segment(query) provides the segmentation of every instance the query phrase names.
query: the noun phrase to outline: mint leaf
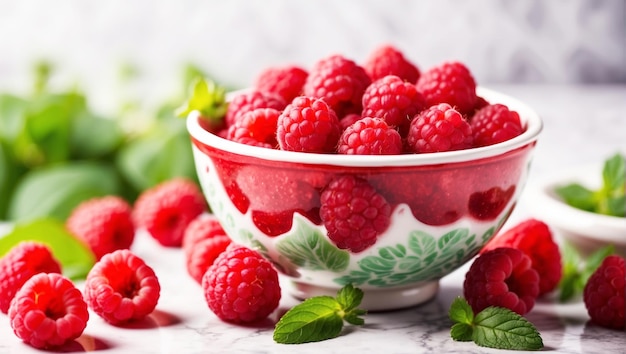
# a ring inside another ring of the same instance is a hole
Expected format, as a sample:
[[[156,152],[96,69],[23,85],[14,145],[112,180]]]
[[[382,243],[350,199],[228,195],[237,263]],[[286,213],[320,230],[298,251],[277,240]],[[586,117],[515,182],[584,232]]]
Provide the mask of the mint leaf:
[[[555,188],[556,194],[560,197],[569,205],[576,208],[592,212],[595,210],[596,204],[596,200],[595,193],[587,188],[577,183],[573,183],[568,185]]]
[[[602,174],[603,176],[603,180],[604,188],[609,191],[617,191],[621,189],[623,195],[624,186],[626,175],[626,166],[625,157],[617,153],[605,161]]]
[[[23,241],[36,241],[44,243],[48,246],[56,259],[61,263],[63,274],[72,280],[84,279],[95,262],[95,258],[92,252],[86,245],[79,241],[65,229],[63,222],[52,219],[44,218],[25,223],[20,223],[16,224],[12,231],[6,235],[0,238],[0,257],[6,253],[14,246]]]
[[[451,329],[451,337],[456,341],[472,341],[480,346],[500,349],[519,350],[537,350],[543,348],[543,342],[537,330],[528,320],[516,313],[506,308],[500,307],[489,307],[483,310],[474,316],[473,311],[465,299],[458,297],[453,301],[449,311],[449,317],[455,322]]]
[[[562,277],[558,287],[559,291],[559,302],[565,302],[581,294],[588,279],[599,266],[607,255],[613,254],[615,249],[613,245],[608,245],[599,249],[584,259],[573,246],[569,242],[565,242],[562,246],[563,266]]]
[[[226,113],[228,105],[226,98],[226,90],[222,87],[211,80],[199,78],[192,81],[192,93],[190,98],[180,107],[175,112],[178,117],[185,117],[195,110],[199,111],[203,119],[219,124],[223,119]]]
[[[365,322],[360,316],[367,312],[357,308],[361,301],[363,296],[362,290],[354,287],[350,284],[339,290],[336,298],[329,296],[320,296],[312,297],[295,306],[283,315],[276,325],[273,335],[274,342],[285,344],[297,344],[327,340],[339,336],[342,329],[344,320],[350,324],[361,325]]]

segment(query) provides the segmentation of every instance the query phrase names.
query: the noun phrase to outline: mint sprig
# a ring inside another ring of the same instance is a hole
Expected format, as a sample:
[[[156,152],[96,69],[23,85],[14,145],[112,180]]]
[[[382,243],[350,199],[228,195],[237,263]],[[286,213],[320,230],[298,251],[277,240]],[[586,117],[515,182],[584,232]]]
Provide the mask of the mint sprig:
[[[518,350],[538,350],[543,348],[543,342],[539,333],[533,324],[518,314],[506,308],[500,307],[489,307],[474,315],[473,310],[464,298],[457,297],[451,305],[449,312],[450,319],[455,322],[450,331],[452,339],[456,341],[472,341],[480,346],[499,349]]]
[[[275,327],[273,338],[275,342],[285,344],[297,344],[321,341],[334,338],[339,336],[344,325],[344,321],[354,325],[363,325],[365,320],[359,316],[365,315],[366,311],[358,308],[363,298],[363,291],[348,284],[338,291],[336,298],[329,296],[317,296],[309,298],[292,308],[282,316]]]
[[[602,183],[601,187],[595,190],[589,188],[578,183],[572,183],[562,186],[556,188],[555,191],[566,203],[576,208],[604,215],[619,216],[626,216],[626,200],[625,196],[626,176],[626,157],[618,153],[605,160],[602,171]]]
[[[202,119],[215,125],[222,124],[228,107],[228,103],[226,99],[226,89],[209,79],[197,78],[192,82],[191,95],[185,103],[176,110],[176,116],[185,118],[191,112],[196,110],[200,112]]]
[[[558,286],[559,292],[559,302],[565,302],[580,295],[582,292],[589,278],[601,264],[605,257],[614,253],[615,249],[613,245],[608,245],[597,250],[585,258],[567,241],[562,245],[563,265],[562,277]]]

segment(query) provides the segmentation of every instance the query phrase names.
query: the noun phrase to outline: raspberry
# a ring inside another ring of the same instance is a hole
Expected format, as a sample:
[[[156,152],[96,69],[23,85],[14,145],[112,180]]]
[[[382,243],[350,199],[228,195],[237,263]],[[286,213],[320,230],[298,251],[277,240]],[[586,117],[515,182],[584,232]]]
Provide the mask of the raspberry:
[[[135,227],[132,218],[132,210],[129,204],[122,198],[115,196],[107,196],[99,198],[94,198],[80,203],[72,212],[66,221],[66,229],[90,247],[97,259],[100,259],[103,255],[118,249],[128,249],[132,245],[135,235]]]
[[[321,198],[320,216],[327,230],[328,236],[339,249],[347,249],[354,253],[361,252],[374,244],[380,234],[386,230],[390,223],[391,207],[384,197],[377,192],[367,181],[352,175],[344,175],[333,180],[322,192]]]
[[[626,329],[625,305],[626,307],[626,261],[622,258],[616,255],[610,255],[605,258],[601,264],[589,278],[583,292],[583,300],[592,322],[603,327],[615,329]]]
[[[371,117],[382,118],[391,126],[405,128],[409,125],[413,117],[425,108],[425,102],[423,97],[417,90],[414,84],[404,81],[397,76],[389,75],[378,80],[369,85],[365,91],[362,100],[363,108],[362,117]]]
[[[362,118],[360,114],[352,113],[345,116],[340,119],[341,130],[343,131],[344,130],[354,123]]]
[[[341,129],[339,121],[335,113],[323,100],[305,96],[300,96],[293,100],[291,104],[287,106],[278,118],[277,129],[277,139],[281,149],[291,151],[325,153],[334,152],[339,137],[341,133]]]
[[[304,95],[317,98],[322,98],[336,113],[339,118],[351,113],[360,113],[362,109],[362,95],[371,82],[371,80],[363,68],[351,60],[341,55],[332,55],[318,61],[311,70],[303,89]]]
[[[418,114],[411,122],[408,134],[407,141],[408,146],[413,152],[420,153],[439,152],[466,149],[472,147],[472,132],[471,127],[459,112],[446,103],[442,103],[431,107]]]
[[[188,255],[191,250],[200,242],[206,239],[218,236],[225,236],[226,234],[219,220],[213,214],[203,214],[191,221],[185,230],[183,237],[182,246],[184,254]]]
[[[267,92],[263,92],[258,90],[249,90],[235,95],[229,103],[225,119],[227,128],[231,126],[246,112],[259,108],[272,108],[281,111],[286,105],[286,103],[281,96]]]
[[[278,145],[275,134],[277,125],[277,121],[281,111],[271,108],[257,108],[245,113],[228,128],[227,139],[245,144],[269,148],[273,148]]]
[[[239,246],[230,248],[219,256],[209,268],[203,277],[202,284],[208,306],[223,321],[235,323],[251,323],[264,319],[277,308],[281,297],[281,291],[277,272],[273,265],[258,252],[248,248]]]
[[[29,241],[22,241],[10,249],[0,260],[0,311],[6,314],[9,309],[10,302],[18,291],[27,280],[38,273],[61,273],[61,265],[54,257],[49,248],[45,244]]]
[[[464,115],[470,115],[473,113],[477,98],[476,91],[476,84],[472,75],[466,66],[459,62],[444,62],[422,73],[416,85],[419,92],[424,96],[427,106],[430,106],[441,103],[448,103]]]
[[[356,122],[346,129],[342,134],[339,141],[338,151],[340,154],[365,155],[379,155],[402,154],[402,140],[400,134],[386,123],[383,119],[366,117]]]
[[[194,247],[186,254],[186,268],[190,276],[201,285],[203,275],[206,271],[213,263],[218,256],[230,245],[231,241],[229,237],[225,235],[218,235],[213,237],[202,240],[196,243]]]
[[[532,260],[520,250],[508,247],[502,247],[485,252],[477,257],[466,274],[464,285],[464,296],[476,314],[489,306],[505,307],[519,314],[523,315],[532,309],[539,292],[539,275],[532,267]]]
[[[415,84],[420,76],[420,72],[417,66],[406,58],[402,52],[392,45],[386,44],[375,49],[368,57],[363,66],[369,77],[374,81],[388,75],[394,75],[399,77],[403,80]]]
[[[11,326],[15,334],[26,343],[36,348],[43,349],[55,348],[79,337],[86,327],[89,316],[87,305],[84,300],[81,293],[70,280],[60,274],[54,273],[39,273],[26,281],[21,289],[17,292],[9,310],[9,317]]]
[[[163,182],[142,192],[135,202],[133,217],[137,226],[142,227],[163,246],[177,247],[181,246],[184,232],[189,223],[199,215],[207,210],[205,199],[197,184],[184,178],[175,178]]]
[[[481,253],[500,247],[509,247],[521,250],[531,259],[533,268],[538,272],[540,278],[539,285],[539,296],[543,295],[555,289],[560,281],[562,274],[562,269],[561,256],[559,247],[553,239],[553,235],[547,224],[537,219],[528,219],[501,233],[496,236],[483,247]]]
[[[477,111],[471,119],[471,123],[474,140],[474,145],[478,147],[490,145],[505,141],[513,138],[521,134],[523,130],[518,112],[509,110],[507,106],[500,104],[493,104],[484,107]]]
[[[302,94],[303,87],[308,75],[307,71],[297,66],[284,66],[280,67],[269,67],[262,71],[255,80],[254,86],[257,90],[272,93],[281,96],[286,103],[290,102],[296,97]]]
[[[158,279],[153,270],[140,258],[135,255],[129,250],[117,250],[102,257],[92,268],[87,276],[85,284],[85,299],[90,308],[98,315],[108,322],[115,325],[136,320],[141,320],[155,309],[160,295],[160,285]]]

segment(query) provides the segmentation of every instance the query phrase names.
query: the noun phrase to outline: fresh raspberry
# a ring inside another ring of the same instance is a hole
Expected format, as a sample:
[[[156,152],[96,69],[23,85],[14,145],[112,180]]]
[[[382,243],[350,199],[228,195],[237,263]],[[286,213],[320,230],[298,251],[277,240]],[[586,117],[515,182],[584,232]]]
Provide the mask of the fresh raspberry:
[[[402,52],[391,44],[385,44],[375,49],[367,58],[363,66],[369,77],[374,81],[388,75],[394,75],[399,77],[403,80],[413,84],[416,83],[420,75],[420,71],[416,65],[406,58]]]
[[[290,66],[272,67],[267,68],[258,75],[255,81],[254,86],[257,90],[276,94],[282,97],[286,103],[290,102],[296,97],[302,94],[303,87],[308,76],[308,72],[302,68],[297,66],[289,65]]]
[[[505,307],[519,314],[523,315],[532,309],[539,292],[539,275],[532,266],[532,261],[523,251],[509,247],[502,247],[491,250],[480,255],[475,259],[466,275],[464,283],[464,296],[476,314],[489,306]]]
[[[218,256],[206,272],[202,280],[202,285],[208,306],[218,317],[224,321],[235,323],[250,323],[264,319],[277,308],[281,297],[281,290],[278,278],[278,273],[271,263],[256,251],[245,247],[240,246],[230,248]]]
[[[282,97],[268,92],[264,92],[257,90],[249,90],[236,94],[229,103],[225,119],[227,128],[231,126],[246,112],[259,108],[272,108],[281,111],[287,104]]]
[[[163,246],[176,247],[181,246],[184,232],[189,223],[199,215],[208,209],[203,195],[197,184],[184,178],[173,178],[148,189],[141,193],[135,203],[133,217],[137,226],[145,228],[148,232],[154,238]]]
[[[625,305],[626,307],[626,261],[622,257],[615,255],[611,255],[606,257],[596,271],[591,275],[586,284],[583,293],[583,300],[592,322],[604,327],[622,330],[626,328]]]
[[[102,257],[91,269],[87,276],[85,284],[85,299],[90,308],[98,315],[108,322],[115,325],[136,320],[141,320],[155,309],[160,295],[160,285],[158,279],[153,270],[140,258],[135,255],[129,250],[117,250]]]
[[[0,260],[0,311],[7,313],[12,299],[25,282],[34,275],[41,273],[61,273],[61,265],[54,257],[49,248],[45,244],[29,241],[22,241],[10,249]]]
[[[384,119],[365,117],[356,122],[345,130],[340,137],[338,148],[338,153],[342,154],[361,155],[389,155],[402,153],[402,140],[400,134],[386,123]]]
[[[351,113],[360,113],[362,109],[362,95],[371,82],[371,80],[363,68],[351,60],[341,55],[332,55],[317,61],[311,70],[303,89],[304,95],[317,98],[322,98],[336,113],[339,118]]]
[[[459,62],[444,62],[423,72],[416,84],[418,91],[424,96],[427,106],[430,106],[441,103],[448,103],[464,115],[470,115],[473,113],[477,98],[476,91],[476,83],[469,69],[463,64]]]
[[[344,175],[333,180],[322,192],[321,198],[320,216],[327,230],[328,236],[338,248],[349,250],[354,253],[361,252],[374,244],[380,234],[386,230],[390,223],[391,207],[384,197],[375,190],[367,181],[352,175]]]
[[[276,130],[278,118],[281,112],[272,108],[257,108],[245,113],[228,128],[227,139],[241,143],[256,146],[271,148],[278,146],[276,139]]]
[[[189,250],[186,254],[186,268],[190,276],[201,285],[203,275],[221,253],[230,245],[231,241],[229,237],[225,235],[216,235],[216,236],[202,240],[196,243],[194,247]]]
[[[382,118],[391,126],[407,128],[414,116],[426,108],[424,98],[417,90],[414,84],[404,81],[396,76],[390,75],[373,82],[364,92],[362,101],[363,107],[362,117],[371,117]]]
[[[354,123],[362,118],[360,114],[354,113],[352,113],[345,116],[340,119],[341,130],[343,131]]]
[[[562,273],[562,267],[561,256],[559,248],[548,225],[541,221],[536,219],[528,219],[497,235],[483,247],[481,253],[500,247],[509,247],[519,249],[531,258],[533,268],[537,271],[540,278],[539,285],[539,296],[550,292],[556,288],[561,279]]]
[[[448,104],[443,103],[431,107],[421,112],[412,120],[407,137],[407,143],[411,151],[418,153],[439,152],[466,149],[472,147],[472,132],[470,124],[466,121],[460,113]]]
[[[471,119],[471,123],[474,140],[474,145],[478,147],[490,145],[505,141],[513,138],[521,134],[523,130],[520,120],[519,114],[515,111],[509,110],[507,106],[500,104],[488,105],[477,111]]]
[[[291,104],[287,106],[278,118],[277,127],[277,138],[280,148],[284,150],[303,152],[330,153],[335,151],[338,140],[341,133],[341,127],[336,114],[323,100],[305,96],[300,96],[293,100]]]
[[[226,233],[218,219],[212,214],[200,214],[198,217],[191,221],[185,230],[183,237],[182,246],[184,254],[188,255],[191,250],[196,246],[196,244],[204,240],[217,236],[225,236]]]
[[[80,203],[72,212],[66,221],[66,229],[90,247],[97,259],[100,259],[103,255],[118,249],[128,249],[132,245],[135,235],[135,227],[132,218],[132,207],[123,199],[116,196],[105,196],[91,199]]]
[[[88,308],[81,293],[70,280],[60,274],[54,273],[39,273],[30,278],[17,293],[11,304],[9,311],[10,324],[17,337],[33,347],[41,349],[49,349],[56,348],[77,338],[81,335],[86,327],[89,317]]]

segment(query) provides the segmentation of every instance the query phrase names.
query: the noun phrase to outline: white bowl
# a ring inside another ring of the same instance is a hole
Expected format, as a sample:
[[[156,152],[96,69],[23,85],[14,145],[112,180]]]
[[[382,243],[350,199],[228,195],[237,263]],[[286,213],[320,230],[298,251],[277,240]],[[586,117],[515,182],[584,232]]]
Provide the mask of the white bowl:
[[[566,204],[555,192],[555,188],[573,183],[578,183],[591,189],[596,189],[601,185],[602,171],[602,164],[580,166],[554,173],[539,182],[529,185],[529,196],[532,204],[531,213],[548,223],[554,230],[559,241],[568,241],[585,256],[601,248],[610,244],[614,245],[617,253],[626,256],[626,218],[599,214],[579,209]]]

